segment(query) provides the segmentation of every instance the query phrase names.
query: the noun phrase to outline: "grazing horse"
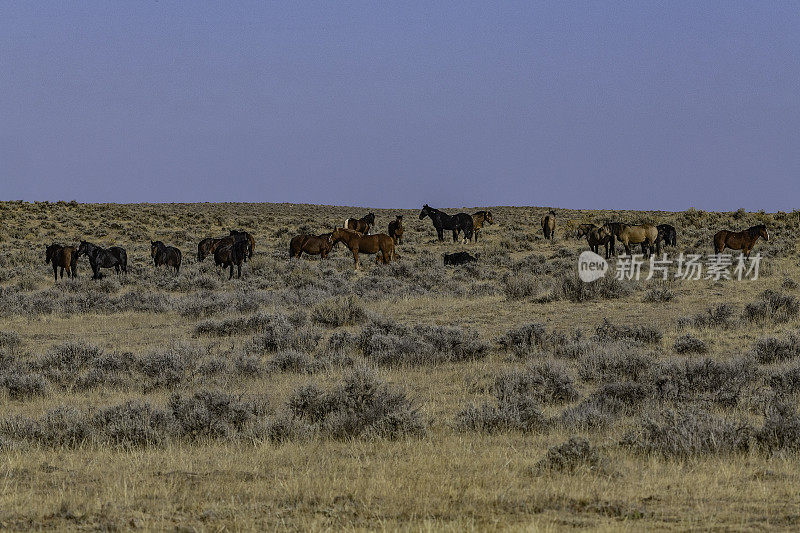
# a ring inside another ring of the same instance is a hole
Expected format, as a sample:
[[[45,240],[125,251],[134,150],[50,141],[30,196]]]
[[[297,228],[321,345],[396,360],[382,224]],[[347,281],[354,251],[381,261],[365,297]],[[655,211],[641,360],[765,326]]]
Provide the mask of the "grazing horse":
[[[769,234],[764,223],[751,227],[744,231],[734,232],[726,230],[722,230],[716,233],[714,237],[714,253],[718,254],[725,250],[726,247],[735,250],[741,250],[746,257],[749,257],[751,251],[759,237],[763,237],[767,241],[769,241]]]
[[[58,281],[58,268],[60,267],[61,271],[60,274],[62,279],[66,268],[68,277],[77,278],[77,266],[78,254],[76,248],[55,243],[46,248],[46,264],[52,263],[54,275],[54,280]]]
[[[477,242],[479,233],[485,223],[492,224],[494,223],[493,215],[492,215],[491,211],[479,211],[473,214],[472,213],[474,237],[474,241]]]
[[[231,243],[235,241],[235,237],[227,236],[228,237],[217,238],[209,237],[201,240],[198,245],[198,262],[202,262],[207,256],[213,255],[218,246],[224,243]]]
[[[395,243],[395,245],[402,243],[402,237],[404,232],[403,221],[403,215],[396,215],[396,220],[390,222],[388,226],[388,233]]]
[[[673,246],[677,246],[677,233],[675,227],[671,225],[667,224],[661,224],[657,226],[658,234],[658,239],[664,242],[665,245]]]
[[[576,239],[580,239],[580,238],[588,235],[591,230],[598,227],[594,224],[588,223],[578,225],[575,236]]]
[[[92,279],[100,279],[102,275],[99,268],[109,268],[113,267],[118,275],[122,272],[127,274],[127,255],[124,248],[116,246],[105,249],[95,245],[86,241],[81,241],[77,255],[87,255],[93,272]]]
[[[153,258],[155,267],[166,265],[175,269],[175,274],[178,275],[182,260],[182,253],[177,247],[167,246],[161,241],[151,241],[151,257]]]
[[[631,255],[630,244],[642,244],[642,252],[649,257],[652,252],[653,247],[655,247],[656,253],[660,255],[660,243],[658,239],[658,231],[656,227],[649,224],[639,225],[629,225],[624,223],[612,222],[603,226],[604,231],[612,236],[611,243],[612,249],[615,245],[615,239],[617,239],[623,244],[626,254]]]
[[[556,224],[556,213],[552,210],[542,218],[541,221],[541,225],[545,239],[550,240],[554,239]]]
[[[252,235],[245,231],[230,230],[230,236],[234,237],[235,240],[243,240],[247,241],[248,245],[247,254],[247,258],[252,258],[254,246],[254,239]]]
[[[450,265],[461,265],[466,264],[478,261],[477,257],[471,255],[467,252],[463,251],[450,254],[443,254],[443,262],[445,266]]]
[[[364,235],[355,231],[342,228],[338,228],[331,234],[331,241],[333,246],[340,242],[344,242],[353,255],[355,269],[360,268],[359,253],[376,254],[376,262],[386,264],[395,258],[394,241],[387,234]]]
[[[332,247],[332,233],[328,233],[317,236],[303,234],[293,237],[290,242],[290,258],[300,258],[303,252],[310,255],[320,255],[322,260],[326,258]]]
[[[464,243],[468,242],[472,238],[473,230],[473,217],[466,213],[458,213],[452,216],[425,204],[422,209],[419,216],[420,221],[427,216],[430,217],[437,232],[439,242],[444,241],[443,234],[443,229],[452,230],[453,236],[453,242],[457,242],[458,235],[459,231],[464,231]]]
[[[233,277],[233,266],[237,265],[237,279],[241,279],[242,262],[245,261],[249,248],[249,243],[245,240],[229,240],[220,244],[214,252],[214,259],[216,266],[230,267],[229,280]]]
[[[374,213],[370,213],[359,219],[349,218],[344,221],[343,228],[357,231],[368,236],[370,228],[375,225],[375,217]]]

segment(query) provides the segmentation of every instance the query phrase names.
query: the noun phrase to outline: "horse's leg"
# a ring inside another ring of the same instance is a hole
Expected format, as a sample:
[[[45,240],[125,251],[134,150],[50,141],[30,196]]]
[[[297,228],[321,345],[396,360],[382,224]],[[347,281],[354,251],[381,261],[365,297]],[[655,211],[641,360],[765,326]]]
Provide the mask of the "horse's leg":
[[[453,229],[452,231],[453,237],[453,242],[457,242],[458,235],[458,231],[457,229]]]
[[[240,261],[237,265],[237,279],[239,279],[241,278],[242,266],[241,262]]]
[[[354,270],[358,270],[360,266],[359,263],[359,251],[357,247],[352,250],[352,252],[354,260]]]
[[[233,262],[231,262],[229,268],[229,280],[232,279],[233,275]]]
[[[56,282],[58,281],[58,277],[57,273],[58,267],[54,260],[53,263],[54,281]]]
[[[441,243],[444,240],[443,235],[443,228],[439,227],[436,228],[438,239]]]

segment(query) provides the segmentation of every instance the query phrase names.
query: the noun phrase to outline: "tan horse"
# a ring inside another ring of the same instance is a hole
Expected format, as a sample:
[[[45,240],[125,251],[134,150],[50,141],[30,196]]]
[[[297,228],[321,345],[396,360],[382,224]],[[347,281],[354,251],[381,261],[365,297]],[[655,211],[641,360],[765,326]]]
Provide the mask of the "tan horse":
[[[365,235],[355,231],[342,228],[336,228],[331,236],[331,241],[334,246],[339,242],[344,242],[353,255],[355,269],[360,268],[359,253],[376,254],[376,262],[386,264],[395,258],[395,254],[394,241],[388,235],[384,234]],[[379,251],[381,255],[377,255]]]
[[[652,252],[653,247],[655,247],[656,253],[660,255],[660,244],[657,227],[649,224],[639,225],[630,225],[617,222],[608,223],[603,226],[604,231],[612,236],[612,246],[615,246],[614,238],[618,239],[624,246],[626,254],[631,255],[630,244],[642,244],[642,250],[649,257]]]
[[[485,222],[491,225],[495,223],[491,211],[479,211],[473,214],[472,213],[474,237],[474,241],[477,242],[479,232],[482,228]]]
[[[541,220],[541,225],[545,239],[552,240],[554,236],[555,232],[556,224],[556,216],[555,212],[551,210],[549,213],[544,216]]]
[[[762,237],[769,242],[769,234],[765,225],[760,224],[743,231],[737,232],[722,230],[716,233],[714,237],[714,254],[720,254],[726,247],[735,250],[741,250],[746,257],[749,257],[751,251],[758,238]]]

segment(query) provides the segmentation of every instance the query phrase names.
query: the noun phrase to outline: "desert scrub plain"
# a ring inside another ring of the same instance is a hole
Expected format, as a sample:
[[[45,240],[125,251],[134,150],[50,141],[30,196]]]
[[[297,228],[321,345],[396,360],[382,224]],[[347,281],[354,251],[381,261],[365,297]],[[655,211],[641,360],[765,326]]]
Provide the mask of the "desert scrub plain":
[[[800,213],[576,211],[559,209],[555,242],[544,241],[538,221],[547,208],[494,207],[495,225],[485,227],[477,244],[437,243],[430,220],[418,221],[418,211],[279,204],[100,205],[0,202],[0,527],[15,530],[39,529],[248,530],[395,529],[428,530],[563,529],[588,526],[603,529],[796,529],[800,520],[800,346],[798,232]],[[589,246],[571,237],[577,223],[610,220],[674,224],[679,246],[666,252],[712,253],[711,236],[719,229],[742,229],[765,222],[772,238],[755,246],[764,257],[758,281],[577,281],[577,255]],[[398,212],[405,215],[406,236],[397,261],[385,267],[364,255],[361,272],[353,272],[351,254],[340,244],[328,259],[288,260],[289,239],[299,232],[320,233],[374,210],[382,232]],[[78,279],[54,282],[43,252],[49,243],[77,244],[81,240],[128,249],[129,275],[93,281],[86,257],[80,258]],[[257,242],[240,281],[196,258],[196,242],[238,228],[250,231]],[[180,276],[152,268],[149,240],[161,240],[184,251]],[[481,253],[477,264],[444,268],[441,254],[459,250]]]

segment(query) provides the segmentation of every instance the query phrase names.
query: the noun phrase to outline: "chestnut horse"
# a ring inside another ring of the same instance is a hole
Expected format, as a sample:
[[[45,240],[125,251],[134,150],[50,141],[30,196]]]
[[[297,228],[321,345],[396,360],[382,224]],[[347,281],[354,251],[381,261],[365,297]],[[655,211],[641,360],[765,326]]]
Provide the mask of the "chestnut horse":
[[[769,234],[764,224],[760,224],[743,231],[735,232],[724,230],[717,232],[714,237],[714,254],[720,254],[726,247],[735,250],[741,250],[746,257],[749,257],[751,251],[758,238],[762,237],[769,242]]]
[[[344,242],[353,255],[354,263],[354,268],[358,269],[360,265],[359,258],[359,253],[376,254],[376,262],[386,264],[395,258],[394,241],[387,234],[364,235],[358,232],[342,228],[338,228],[331,234],[331,241],[333,246],[340,242]],[[379,251],[381,255],[377,255]]]
[[[60,244],[54,243],[46,248],[46,264],[52,263],[54,275],[54,280],[58,281],[58,268],[61,267],[61,276],[62,280],[66,268],[68,277],[77,278],[77,262],[78,258],[77,249],[71,246],[64,246]]]
[[[474,241],[477,242],[479,232],[482,228],[485,222],[491,225],[495,222],[494,221],[491,211],[478,211],[472,215],[473,223]]]
[[[233,236],[226,236],[228,237],[216,238],[205,238],[200,241],[198,245],[198,262],[202,262],[207,256],[213,255],[217,248],[224,243],[232,243],[237,239]]]
[[[309,255],[320,255],[322,260],[326,258],[332,247],[332,233],[328,233],[317,236],[303,234],[293,237],[290,242],[290,258],[300,258],[303,252]]]
[[[374,213],[370,213],[359,219],[348,218],[344,222],[344,228],[356,231],[365,234],[369,234],[369,229],[375,225],[375,217]]]
[[[404,232],[403,221],[403,215],[396,215],[396,220],[389,223],[388,228],[388,233],[395,243],[395,245],[402,243],[402,237]]]

